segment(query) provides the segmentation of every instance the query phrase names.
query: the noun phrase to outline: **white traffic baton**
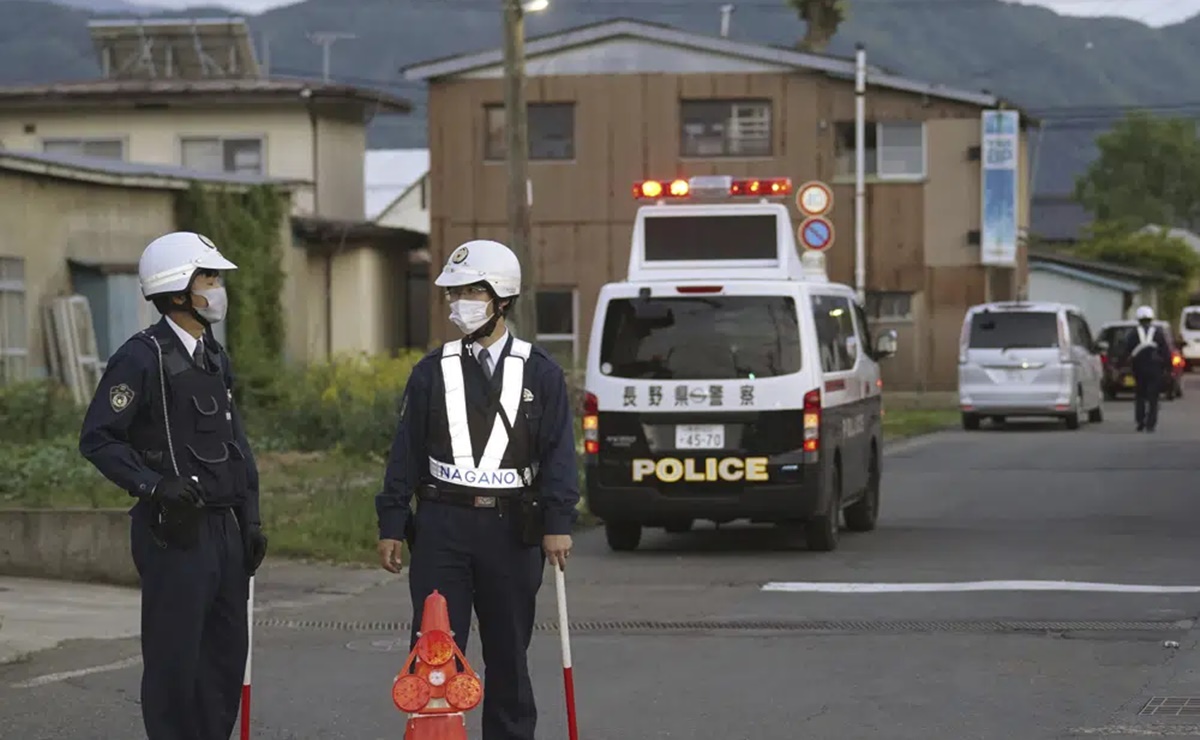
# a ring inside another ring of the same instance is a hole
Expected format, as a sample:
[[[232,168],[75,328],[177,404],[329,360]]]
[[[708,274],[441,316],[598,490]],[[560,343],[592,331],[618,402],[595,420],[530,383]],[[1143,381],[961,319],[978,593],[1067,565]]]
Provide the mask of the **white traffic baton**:
[[[247,619],[248,641],[241,700],[241,740],[249,740],[250,735],[251,672],[252,668],[254,605],[255,577],[251,576],[249,580],[249,588],[247,604]]]
[[[561,565],[556,565],[555,570],[559,623],[568,727],[569,735],[569,740],[578,740],[575,707],[574,689],[569,637],[569,627],[565,587],[565,575]]]

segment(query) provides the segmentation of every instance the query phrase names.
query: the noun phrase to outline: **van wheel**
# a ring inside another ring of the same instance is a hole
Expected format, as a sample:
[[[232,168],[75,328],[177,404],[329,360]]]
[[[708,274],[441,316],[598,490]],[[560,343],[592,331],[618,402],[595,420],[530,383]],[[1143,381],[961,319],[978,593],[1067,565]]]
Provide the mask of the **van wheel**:
[[[1101,423],[1103,420],[1103,411],[1102,406],[1098,406],[1088,412],[1088,423]]]
[[[980,427],[980,418],[977,414],[962,413],[962,425],[964,429],[969,431],[978,430]]]
[[[836,458],[834,464],[834,468],[832,477],[830,499],[827,510],[821,514],[810,518],[805,524],[805,539],[809,550],[820,552],[829,552],[835,550],[838,545],[839,520],[841,519],[841,501],[842,479],[840,458]]]
[[[636,550],[640,543],[642,532],[642,526],[636,522],[614,521],[605,523],[605,529],[607,542],[611,550],[620,552]]]
[[[881,480],[879,458],[875,445],[872,444],[871,453],[868,470],[868,482],[863,497],[852,505],[846,508],[844,512],[846,528],[851,531],[858,532],[872,531],[876,528],[879,506]]]
[[[1077,390],[1075,401],[1069,414],[1065,419],[1067,430],[1077,430],[1080,426],[1080,417],[1083,412],[1083,404],[1082,393]]]
[[[691,531],[695,520],[689,519],[672,520],[665,523],[663,528],[665,532],[673,534],[683,534]]]

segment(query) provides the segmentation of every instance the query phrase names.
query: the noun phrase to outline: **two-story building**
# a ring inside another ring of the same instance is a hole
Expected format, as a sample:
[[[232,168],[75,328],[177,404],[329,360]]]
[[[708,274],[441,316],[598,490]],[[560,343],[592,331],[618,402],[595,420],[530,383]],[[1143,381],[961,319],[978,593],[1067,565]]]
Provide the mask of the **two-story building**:
[[[342,350],[386,351],[404,345],[406,308],[391,301],[393,289],[407,281],[407,261],[391,253],[425,246],[422,234],[402,229],[366,228],[364,169],[367,124],[378,114],[408,114],[410,102],[377,90],[322,81],[270,77],[259,63],[245,21],[239,18],[201,20],[169,19],[93,20],[89,25],[104,76],[96,80],[0,88],[0,148],[79,160],[102,158],[179,168],[200,173],[236,174],[288,181],[292,189],[292,212],[296,219],[295,247],[286,251],[283,266],[287,277],[282,296],[288,323],[287,356],[302,362]]]
[[[624,279],[637,202],[630,196],[633,183],[642,179],[712,174],[819,180],[832,184],[836,241],[826,256],[831,280],[854,284],[855,65],[853,61],[684,32],[661,25],[619,19],[532,39],[525,45],[534,255],[540,276],[538,341],[578,360],[585,351],[597,292],[604,282]],[[985,267],[980,260],[982,111],[1006,105],[993,96],[914,81],[871,67],[866,96],[866,231],[868,310],[877,325],[897,328],[902,343],[899,355],[887,365],[887,382],[896,389],[953,388],[960,326],[965,308],[982,300],[1013,298],[1023,289],[1025,270],[1023,248],[1012,267]],[[431,196],[431,260],[440,265],[455,246],[473,237],[507,239],[505,124],[502,51],[498,49],[418,64],[405,70],[408,79],[428,81]],[[1019,156],[1015,212],[1022,229],[1028,224],[1027,165]],[[443,305],[432,305],[434,338],[453,336]]]

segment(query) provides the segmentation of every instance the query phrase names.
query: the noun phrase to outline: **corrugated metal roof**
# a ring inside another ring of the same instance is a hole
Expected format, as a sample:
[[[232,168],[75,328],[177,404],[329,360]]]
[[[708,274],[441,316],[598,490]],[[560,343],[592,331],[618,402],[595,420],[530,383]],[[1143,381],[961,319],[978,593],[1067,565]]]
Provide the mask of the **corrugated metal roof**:
[[[365,201],[365,217],[372,221],[379,217],[385,209],[430,170],[430,155],[428,149],[390,149],[388,150],[367,150],[364,163]]]
[[[4,166],[5,162],[14,160],[118,177],[156,178],[247,186],[266,184],[285,185],[299,182],[261,176],[234,173],[208,172],[168,165],[75,155],[55,154],[6,150],[0,150],[0,167]]]

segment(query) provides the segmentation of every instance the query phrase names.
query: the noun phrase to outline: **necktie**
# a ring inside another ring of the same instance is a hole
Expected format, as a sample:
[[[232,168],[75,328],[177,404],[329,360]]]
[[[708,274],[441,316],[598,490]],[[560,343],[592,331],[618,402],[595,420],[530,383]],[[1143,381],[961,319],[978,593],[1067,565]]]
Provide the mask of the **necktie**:
[[[490,380],[492,376],[492,372],[489,354],[487,349],[481,349],[478,356],[478,360],[484,372],[485,376]]]
[[[198,340],[193,353],[193,360],[197,367],[201,369],[207,369],[207,365],[203,342]]]

